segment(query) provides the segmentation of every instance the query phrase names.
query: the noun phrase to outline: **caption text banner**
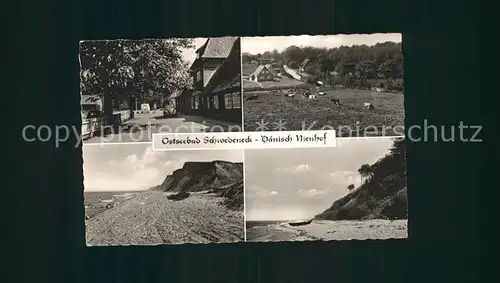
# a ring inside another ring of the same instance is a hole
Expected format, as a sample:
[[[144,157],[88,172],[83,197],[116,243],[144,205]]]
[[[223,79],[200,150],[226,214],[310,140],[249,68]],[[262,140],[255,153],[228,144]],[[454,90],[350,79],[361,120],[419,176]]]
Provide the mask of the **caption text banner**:
[[[225,132],[203,133],[156,133],[152,135],[153,150],[157,151],[178,150],[219,150],[242,149],[266,149],[289,148],[305,148],[336,147],[336,136],[334,130],[324,130],[322,131],[286,131],[264,132]]]

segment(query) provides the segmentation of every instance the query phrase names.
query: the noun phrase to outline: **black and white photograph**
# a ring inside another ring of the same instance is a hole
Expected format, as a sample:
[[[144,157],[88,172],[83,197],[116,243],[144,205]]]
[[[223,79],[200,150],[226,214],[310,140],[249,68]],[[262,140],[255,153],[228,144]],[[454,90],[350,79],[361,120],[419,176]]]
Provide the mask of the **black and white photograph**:
[[[350,240],[407,238],[407,203],[405,143],[403,138],[382,138],[338,139],[336,148],[324,148],[256,150],[245,150],[245,162],[246,240],[250,242],[285,241]]]
[[[87,246],[147,245],[195,243],[228,243],[244,241],[244,207],[243,150],[165,151],[153,151],[149,144],[119,144],[101,146],[83,145],[84,166],[84,193],[86,240]]]
[[[404,135],[404,102],[402,38],[401,34],[354,34],[350,35],[310,35],[290,36],[242,37],[242,80],[244,96],[244,131],[251,131],[337,130],[338,137],[394,136]]]
[[[212,38],[185,38],[129,40],[120,39],[114,40],[81,41],[79,47],[82,129],[82,136],[85,143],[150,142],[152,133],[242,132],[241,49],[241,41],[239,37],[216,37]]]

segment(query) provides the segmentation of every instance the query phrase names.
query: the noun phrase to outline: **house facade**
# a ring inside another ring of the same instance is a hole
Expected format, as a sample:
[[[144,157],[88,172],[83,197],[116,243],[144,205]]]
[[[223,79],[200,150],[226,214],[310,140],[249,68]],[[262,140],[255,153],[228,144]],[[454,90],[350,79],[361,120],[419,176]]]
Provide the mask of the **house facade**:
[[[240,39],[237,37],[221,37],[219,38],[210,38],[196,51],[197,57],[191,66],[191,70],[193,81],[193,89],[185,89],[177,98],[177,104],[179,113],[210,117],[216,119],[237,123],[241,123],[241,70]]]
[[[270,81],[274,80],[274,76],[270,69],[267,65],[259,65],[255,71],[251,74],[248,77],[249,80],[257,82],[266,81]]]

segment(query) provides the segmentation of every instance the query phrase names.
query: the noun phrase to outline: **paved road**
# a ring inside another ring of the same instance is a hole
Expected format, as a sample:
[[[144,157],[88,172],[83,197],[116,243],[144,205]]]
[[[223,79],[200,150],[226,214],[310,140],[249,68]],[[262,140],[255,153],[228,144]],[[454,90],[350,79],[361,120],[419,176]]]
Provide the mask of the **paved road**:
[[[98,134],[94,137],[84,140],[85,144],[115,143],[126,142],[150,142],[152,133],[168,132],[175,133],[190,133],[213,132],[218,132],[241,131],[241,126],[227,122],[219,121],[198,116],[180,115],[176,117],[163,117],[163,112],[159,110],[148,114],[137,113],[134,118],[122,124],[119,133],[103,135]]]
[[[122,203],[117,206],[98,214],[86,221],[86,237],[88,245],[144,245],[167,244],[198,243],[210,243],[235,242],[244,240],[244,219],[243,212],[230,210],[221,204],[222,198],[212,194],[192,193],[190,197],[181,201],[174,201],[166,199],[169,193],[157,192],[145,192],[136,194],[133,198]]]

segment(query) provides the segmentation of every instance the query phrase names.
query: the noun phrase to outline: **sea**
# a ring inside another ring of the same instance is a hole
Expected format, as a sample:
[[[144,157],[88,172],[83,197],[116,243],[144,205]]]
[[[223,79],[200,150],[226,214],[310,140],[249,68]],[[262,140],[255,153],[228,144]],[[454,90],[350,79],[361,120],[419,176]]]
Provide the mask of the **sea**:
[[[86,216],[90,218],[112,207],[116,204],[127,200],[144,191],[111,191],[113,192],[105,191],[100,191],[96,192],[84,192],[84,201]]]
[[[282,220],[274,220],[270,221],[246,221],[246,228],[249,229],[257,227],[261,227],[272,226],[289,222],[290,221]]]
[[[246,235],[247,241],[285,241],[293,239],[296,235],[296,232],[290,231],[283,229],[279,228],[278,225],[290,222],[285,220],[277,220],[273,221],[246,221]]]

